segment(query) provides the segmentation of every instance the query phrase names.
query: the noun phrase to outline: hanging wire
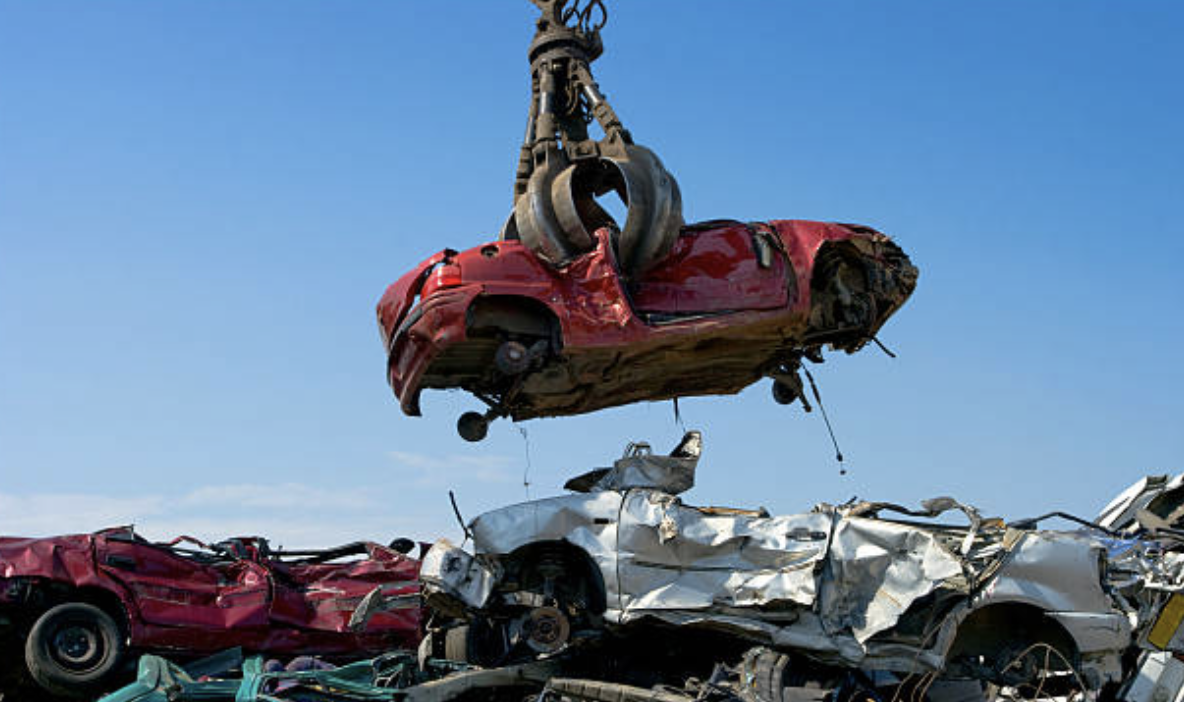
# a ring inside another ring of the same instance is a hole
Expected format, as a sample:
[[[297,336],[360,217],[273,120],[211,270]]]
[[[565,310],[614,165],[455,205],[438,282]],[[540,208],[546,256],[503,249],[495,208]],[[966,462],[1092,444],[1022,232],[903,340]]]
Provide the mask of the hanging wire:
[[[532,466],[529,436],[525,427],[521,426],[515,426],[524,441],[525,465],[523,475],[523,483],[526,500],[530,501],[530,474]]]
[[[888,356],[893,359],[897,358],[897,354],[892,351],[888,348],[876,337],[872,335],[871,339],[880,349],[884,353]]]
[[[812,375],[808,369],[803,367],[806,376],[811,387],[812,393],[823,417],[827,429],[836,453],[836,459],[840,466],[840,475],[846,475],[847,471],[843,464],[844,458],[840,449],[827,413],[821,399],[819,391]]]
[[[460,511],[453,491],[449,489],[448,493],[449,499],[455,516],[461,528],[465,538],[462,546],[470,540],[471,534],[467,524],[463,518]]]

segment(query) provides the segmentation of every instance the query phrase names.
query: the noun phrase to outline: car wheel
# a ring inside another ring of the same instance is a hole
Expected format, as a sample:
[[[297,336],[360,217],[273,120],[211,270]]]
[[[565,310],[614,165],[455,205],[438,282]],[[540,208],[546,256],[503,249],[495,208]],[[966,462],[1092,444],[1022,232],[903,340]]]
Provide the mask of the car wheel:
[[[55,606],[39,617],[33,626],[26,641],[25,652],[26,663],[32,678],[50,693],[66,696],[82,696],[92,691],[122,662],[126,646],[118,624],[108,613],[90,604],[75,602]]]
[[[494,356],[494,362],[497,370],[506,375],[512,376],[524,373],[531,365],[531,354],[529,349],[523,344],[517,341],[504,341],[497,349]]]
[[[475,412],[466,412],[459,417],[457,424],[457,430],[460,436],[467,441],[472,442],[478,442],[483,440],[486,436],[488,431],[489,423],[488,419],[482,414]]]
[[[779,381],[774,381],[772,388],[772,394],[776,403],[783,405],[787,405],[791,404],[799,398],[799,394],[797,390],[786,383]]]

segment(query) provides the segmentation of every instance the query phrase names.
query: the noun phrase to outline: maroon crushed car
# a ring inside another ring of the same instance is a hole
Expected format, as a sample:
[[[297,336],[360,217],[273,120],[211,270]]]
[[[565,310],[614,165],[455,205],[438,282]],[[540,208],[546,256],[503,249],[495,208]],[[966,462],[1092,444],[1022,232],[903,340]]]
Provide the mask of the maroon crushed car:
[[[83,694],[101,685],[131,661],[131,652],[155,651],[194,657],[236,646],[254,652],[331,656],[375,653],[418,644],[420,614],[417,598],[410,597],[408,607],[375,613],[364,630],[355,634],[348,624],[364,596],[379,587],[384,595],[417,594],[419,561],[406,555],[417,544],[402,538],[387,546],[365,541],[318,551],[271,551],[265,538],[236,538],[209,545],[187,536],[168,543],[151,543],[124,526],[87,534],[39,538],[0,538],[0,625],[23,638],[29,675],[41,686],[56,694]]]
[[[820,360],[824,345],[850,353],[862,348],[913,292],[918,272],[901,249],[886,236],[868,227],[835,223],[787,220],[764,223],[717,221],[684,227],[666,257],[631,278],[617,266],[613,228],[597,229],[595,248],[558,267],[543,261],[519,241],[501,240],[460,252],[447,249],[427,259],[388,288],[378,304],[378,320],[388,357],[388,379],[406,415],[418,415],[422,388],[463,388],[490,406],[486,413],[468,412],[459,419],[458,430],[467,440],[481,440],[492,417],[509,416],[515,420],[577,414],[639,401],[737,392],[765,376],[773,378],[775,399],[785,404],[801,397],[800,359]]]

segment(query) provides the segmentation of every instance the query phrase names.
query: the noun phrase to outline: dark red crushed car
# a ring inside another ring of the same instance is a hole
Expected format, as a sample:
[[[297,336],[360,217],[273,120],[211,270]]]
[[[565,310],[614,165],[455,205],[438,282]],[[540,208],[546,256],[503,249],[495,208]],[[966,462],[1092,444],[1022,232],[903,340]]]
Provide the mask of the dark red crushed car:
[[[448,249],[430,257],[389,287],[378,304],[378,320],[388,357],[388,379],[407,415],[420,415],[419,396],[423,388],[463,388],[487,403],[488,412],[463,414],[457,428],[469,441],[484,438],[489,419],[507,415],[515,420],[576,414],[638,401],[736,392],[765,376],[774,378],[774,398],[787,403],[801,396],[798,371],[802,357],[818,361],[824,345],[851,353],[863,347],[913,292],[918,272],[901,249],[882,233],[860,225],[784,220],[765,223],[717,221],[684,227],[668,256],[631,279],[621,272],[616,262],[613,229],[596,231],[597,247],[558,269],[544,262],[518,241],[502,240],[459,252]]]
[[[364,630],[356,634],[349,626],[349,619],[365,595],[379,587],[384,594],[417,594],[419,561],[405,554],[417,545],[403,538],[387,546],[365,541],[325,550],[273,552],[263,537],[236,538],[209,545],[185,536],[168,543],[150,543],[127,526],[86,534],[39,538],[0,538],[0,621],[4,635],[23,637],[27,670],[35,681],[54,694],[87,694],[126,667],[135,652],[152,651],[194,657],[237,646],[252,652],[338,656],[375,653],[418,644],[420,614],[418,604],[373,614]]]

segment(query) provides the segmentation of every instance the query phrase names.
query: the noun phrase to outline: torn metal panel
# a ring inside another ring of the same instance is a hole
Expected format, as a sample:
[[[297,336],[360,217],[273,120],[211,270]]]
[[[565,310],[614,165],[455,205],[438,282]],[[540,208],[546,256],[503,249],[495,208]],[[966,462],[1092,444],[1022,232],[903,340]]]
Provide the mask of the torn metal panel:
[[[625,622],[658,610],[756,606],[778,603],[810,605],[816,597],[815,569],[826,555],[832,519],[823,513],[778,517],[758,517],[752,512],[724,512],[685,505],[675,496],[656,491],[636,489],[626,494],[620,522],[618,543],[620,611],[610,613]]]
[[[439,539],[424,557],[420,574],[426,595],[430,601],[434,599],[438,601],[457,600],[464,606],[480,609],[484,607],[494,587],[495,575],[475,558],[446,539]]]
[[[825,582],[820,610],[827,628],[833,630],[850,630],[858,642],[863,643],[873,635],[892,627],[913,602],[929,593],[942,582],[963,574],[961,560],[939,542],[932,532],[873,519],[847,518],[838,520],[831,546],[830,573]]]
[[[1147,476],[1137,481],[1113,499],[1096,517],[1095,522],[1103,527],[1120,531],[1137,531],[1140,527],[1138,520],[1139,512],[1145,510],[1169,522],[1179,521],[1184,514],[1184,473],[1173,477],[1164,475],[1154,476]]]
[[[1184,654],[1184,516],[1184,473],[1174,476],[1147,476],[1137,481],[1112,500],[1095,519],[1098,524],[1122,536],[1105,540],[1107,567],[1107,586],[1136,625],[1136,637],[1139,645],[1150,650]]]
[[[697,431],[693,455],[654,456],[648,444],[631,444],[627,447],[625,456],[615,462],[613,468],[605,473],[590,489],[594,490],[609,490],[622,491],[634,488],[650,488],[676,495],[691,489],[694,484],[695,470],[699,459]]]

